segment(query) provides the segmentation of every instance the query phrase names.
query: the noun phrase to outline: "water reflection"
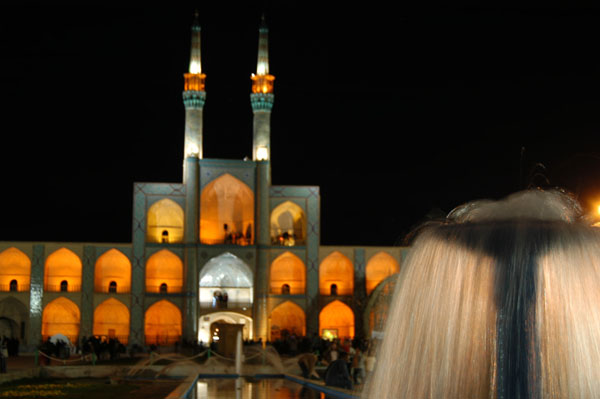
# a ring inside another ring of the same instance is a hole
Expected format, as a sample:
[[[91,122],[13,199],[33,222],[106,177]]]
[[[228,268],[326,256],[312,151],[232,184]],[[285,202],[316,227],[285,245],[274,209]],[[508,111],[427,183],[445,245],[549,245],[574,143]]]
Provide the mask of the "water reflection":
[[[307,387],[285,379],[255,379],[235,378],[217,379],[201,379],[197,382],[195,399],[300,399],[323,399],[326,397],[322,393]]]

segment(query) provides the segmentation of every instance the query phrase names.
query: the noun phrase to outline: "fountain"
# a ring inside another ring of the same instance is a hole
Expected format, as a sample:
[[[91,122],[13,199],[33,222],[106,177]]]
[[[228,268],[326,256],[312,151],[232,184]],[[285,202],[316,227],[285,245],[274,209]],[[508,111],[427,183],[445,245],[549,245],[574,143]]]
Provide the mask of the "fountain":
[[[501,201],[480,201],[467,204],[453,211],[444,222],[424,228],[416,239],[400,273],[386,324],[383,343],[378,351],[376,367],[363,392],[363,398],[535,398],[600,397],[600,255],[600,231],[581,221],[579,205],[570,196],[559,191],[528,190],[513,195]]]

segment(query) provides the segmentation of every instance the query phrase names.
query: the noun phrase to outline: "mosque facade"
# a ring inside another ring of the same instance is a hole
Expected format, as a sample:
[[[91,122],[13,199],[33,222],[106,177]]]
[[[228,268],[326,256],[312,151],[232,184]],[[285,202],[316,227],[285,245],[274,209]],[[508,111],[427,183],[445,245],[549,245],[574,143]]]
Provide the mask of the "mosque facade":
[[[19,339],[23,347],[33,349],[52,335],[64,334],[73,342],[88,336],[114,337],[129,345],[171,345],[179,341],[208,343],[223,338],[218,326],[235,325],[248,340],[273,341],[288,334],[333,337],[369,336],[376,333],[382,312],[378,307],[377,295],[389,289],[406,251],[403,247],[320,246],[320,194],[317,186],[280,186],[271,184],[270,118],[274,102],[275,77],[269,73],[268,48],[268,30],[263,20],[259,29],[257,71],[251,76],[252,90],[250,101],[253,113],[253,144],[251,160],[205,159],[202,152],[203,108],[206,100],[205,77],[201,69],[200,26],[197,20],[193,23],[189,73],[184,74],[183,99],[185,110],[183,183],[134,183],[133,191],[132,242],[128,244],[60,242],[0,242],[0,335]]]

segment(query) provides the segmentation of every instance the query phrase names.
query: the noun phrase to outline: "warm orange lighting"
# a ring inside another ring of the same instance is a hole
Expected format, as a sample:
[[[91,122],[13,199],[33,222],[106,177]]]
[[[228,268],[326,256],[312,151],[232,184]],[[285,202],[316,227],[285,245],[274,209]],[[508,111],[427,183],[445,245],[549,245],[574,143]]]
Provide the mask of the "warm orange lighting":
[[[191,73],[185,73],[184,76],[184,91],[205,91],[205,81],[206,75],[202,73],[201,74]]]
[[[354,270],[353,263],[344,255],[338,251],[334,251],[321,262],[319,269],[319,289],[321,295],[352,295],[354,286]]]
[[[180,339],[182,331],[182,320],[181,311],[173,304],[166,300],[161,300],[149,307],[145,314],[144,328],[146,344],[170,345],[176,342]]]
[[[276,258],[273,262],[270,269],[270,292],[273,294],[289,294],[293,295],[298,294],[302,294],[305,292],[306,278],[306,269],[304,264],[299,257],[290,252],[285,252]]]
[[[282,333],[285,329],[290,334],[294,334],[298,336],[303,336],[306,334],[305,319],[305,314],[301,307],[290,301],[286,301],[275,308],[271,314],[271,335],[270,340],[272,341],[282,337]]]
[[[319,329],[322,336],[325,330],[332,330],[337,332],[337,338],[344,338],[346,337],[352,339],[354,336],[354,314],[351,308],[347,305],[338,300],[335,300],[323,308],[319,316]]]
[[[159,292],[174,293],[178,293],[182,291],[183,281],[183,265],[180,258],[168,250],[164,249],[157,252],[150,257],[146,264],[146,292],[161,293]]]
[[[302,245],[305,243],[306,227],[306,217],[301,207],[290,201],[285,201],[272,210],[270,221],[270,231],[272,244],[287,246]]]
[[[273,93],[274,85],[274,81],[275,77],[269,74],[265,75],[255,75],[251,75],[252,83],[252,93],[262,93],[264,94],[269,93]]]
[[[181,206],[169,199],[165,198],[155,203],[148,209],[147,216],[147,234],[146,238],[148,242],[163,243],[177,243],[182,242],[184,233],[184,212]]]
[[[93,334],[96,336],[103,336],[111,338],[117,338],[122,344],[127,344],[129,333],[130,313],[127,307],[121,302],[113,298],[109,298],[98,306],[94,311],[93,328]]]
[[[202,191],[200,209],[200,241],[204,244],[225,244],[248,245],[254,242],[254,195],[251,189],[245,184],[231,175],[226,173],[209,183]]]
[[[118,250],[113,248],[106,252],[97,259],[95,266],[95,278],[94,287],[96,292],[109,292],[109,289],[117,293],[127,293],[130,291],[131,279],[131,264],[128,258]]]
[[[392,256],[385,252],[379,252],[368,261],[365,272],[366,288],[367,295],[370,295],[377,285],[391,275],[399,272],[399,264]]]
[[[5,250],[0,253],[0,291],[29,291],[31,264],[29,257],[16,248],[12,247]]]
[[[59,292],[59,291],[78,292],[81,290],[81,286],[82,264],[80,258],[67,248],[62,248],[50,254],[46,260],[44,275],[44,286],[46,291]]]
[[[68,337],[74,345],[77,343],[80,326],[80,311],[77,305],[69,299],[63,297],[59,297],[46,305],[43,311],[42,318],[42,338],[44,340],[56,334],[62,334]]]

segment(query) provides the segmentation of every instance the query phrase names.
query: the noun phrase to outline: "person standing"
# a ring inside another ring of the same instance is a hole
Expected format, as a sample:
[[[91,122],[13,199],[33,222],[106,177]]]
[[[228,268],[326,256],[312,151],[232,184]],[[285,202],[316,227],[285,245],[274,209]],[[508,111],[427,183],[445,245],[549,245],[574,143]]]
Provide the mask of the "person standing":
[[[5,337],[1,340],[0,345],[0,373],[6,373],[7,371],[8,350],[7,347],[7,338]]]

